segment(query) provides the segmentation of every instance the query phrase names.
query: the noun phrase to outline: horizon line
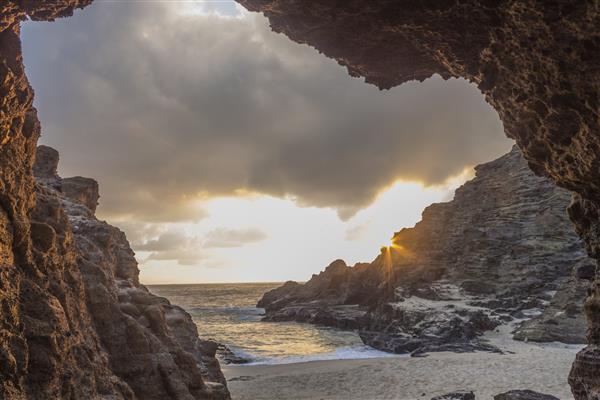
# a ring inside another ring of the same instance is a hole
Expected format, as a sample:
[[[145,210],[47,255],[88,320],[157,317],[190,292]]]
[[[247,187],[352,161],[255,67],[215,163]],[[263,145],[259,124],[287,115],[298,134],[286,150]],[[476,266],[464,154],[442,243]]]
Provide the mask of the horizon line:
[[[299,283],[304,283],[307,281],[301,281],[290,279],[282,281],[258,281],[236,282],[206,282],[184,283],[141,283],[142,285],[147,286],[155,286],[168,285],[172,286],[179,285],[198,285],[221,284],[253,284],[284,283],[289,281],[293,281]]]

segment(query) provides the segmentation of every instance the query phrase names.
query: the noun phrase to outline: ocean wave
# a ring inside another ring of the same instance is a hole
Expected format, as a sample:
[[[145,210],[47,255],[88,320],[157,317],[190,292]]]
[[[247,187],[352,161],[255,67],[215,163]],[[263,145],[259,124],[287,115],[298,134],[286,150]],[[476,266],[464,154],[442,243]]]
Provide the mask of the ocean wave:
[[[263,308],[249,307],[245,307],[233,306],[229,307],[225,306],[221,307],[216,307],[197,307],[189,308],[187,311],[191,313],[202,314],[202,313],[211,314],[238,314],[259,315],[263,315],[265,311]]]
[[[274,357],[259,357],[239,349],[233,349],[235,354],[247,359],[251,361],[245,365],[271,365],[299,363],[313,361],[339,360],[360,359],[400,357],[408,357],[408,355],[401,355],[383,352],[367,346],[355,346],[351,347],[345,347],[337,348],[334,352],[316,354]]]

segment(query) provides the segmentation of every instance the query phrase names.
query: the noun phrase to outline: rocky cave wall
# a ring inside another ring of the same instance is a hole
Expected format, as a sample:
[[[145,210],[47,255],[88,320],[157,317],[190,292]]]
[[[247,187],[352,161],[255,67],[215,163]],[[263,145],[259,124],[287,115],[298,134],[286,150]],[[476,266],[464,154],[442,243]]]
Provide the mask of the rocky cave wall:
[[[62,179],[55,173],[59,155],[51,149],[42,149],[34,169],[40,126],[33,103],[33,92],[25,76],[20,43],[20,21],[28,17],[34,20],[48,20],[71,15],[75,9],[91,4],[91,0],[7,0],[0,2],[0,399],[14,400],[25,399],[225,399],[229,397],[218,363],[214,357],[216,345],[200,340],[193,322],[186,312],[151,294],[137,280],[137,265],[123,233],[94,217],[98,196],[98,187],[94,180],[81,177]],[[34,180],[33,169],[39,182]]]
[[[435,0],[430,1],[358,0],[237,0],[249,9],[265,13],[276,31],[285,33],[293,40],[313,46],[346,67],[351,75],[364,77],[381,88],[389,88],[410,80],[423,80],[438,72],[444,78],[463,77],[476,84],[500,116],[508,136],[515,139],[534,171],[548,176],[558,184],[575,192],[569,213],[591,256],[600,259],[600,139],[599,133],[600,45],[600,6],[596,0],[567,1]],[[112,379],[105,360],[95,350],[98,344],[93,335],[82,335],[91,324],[82,302],[82,280],[69,252],[70,233],[58,230],[53,247],[44,248],[49,225],[35,222],[34,183],[31,170],[40,125],[32,104],[33,93],[24,74],[19,37],[19,21],[27,16],[37,20],[47,20],[70,15],[74,9],[88,5],[92,0],[7,0],[0,5],[0,308],[0,391],[4,397],[14,399],[25,398],[28,391],[46,391],[58,397],[72,397],[84,390],[91,390]],[[573,393],[578,400],[600,396],[600,288],[596,283],[586,303],[589,347],[578,355],[570,377]]]
[[[71,235],[58,227],[66,218],[58,212],[54,214],[56,226],[36,222],[36,201],[33,176],[31,170],[40,129],[35,110],[32,106],[33,93],[26,79],[22,63],[19,22],[28,13],[52,18],[70,14],[74,6],[82,6],[84,2],[11,2],[0,4],[0,221],[0,377],[0,398],[15,399],[44,395],[57,398],[72,396],[77,392],[87,396],[99,388],[111,385],[112,376],[109,372],[107,361],[97,350],[100,343],[93,334],[85,335],[90,325],[89,315],[81,311],[84,307],[82,282],[75,264],[74,254],[67,250],[71,240]],[[49,247],[46,239],[51,228],[56,234]]]
[[[264,13],[269,19],[273,30],[283,33],[296,42],[309,44],[347,68],[350,75],[363,77],[384,90],[411,80],[423,80],[437,73],[445,78],[462,77],[477,85],[487,100],[498,112],[507,136],[516,140],[533,171],[549,177],[557,184],[575,192],[569,213],[578,233],[585,241],[590,256],[600,259],[600,4],[594,0],[561,1],[509,0],[434,0],[430,1],[358,0],[337,1],[327,0],[237,0],[248,9]],[[588,335],[589,346],[577,355],[570,377],[571,390],[577,399],[591,399],[600,396],[600,289],[597,279],[585,306],[589,326]]]

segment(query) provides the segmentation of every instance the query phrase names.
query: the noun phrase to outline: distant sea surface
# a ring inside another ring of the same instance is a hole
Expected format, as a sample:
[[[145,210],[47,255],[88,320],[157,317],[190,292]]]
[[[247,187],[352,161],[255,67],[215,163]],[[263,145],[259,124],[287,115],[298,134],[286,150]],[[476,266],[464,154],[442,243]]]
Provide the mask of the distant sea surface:
[[[261,322],[265,310],[255,305],[265,292],[281,285],[281,283],[242,283],[238,284],[151,285],[147,285],[151,292],[167,298],[174,304],[181,306],[191,315],[198,328],[201,338],[212,339],[226,345],[237,355],[249,359],[255,364],[268,364],[289,363],[316,360],[363,358],[380,357],[389,355],[364,345],[356,333],[343,331],[331,328],[293,322]]]

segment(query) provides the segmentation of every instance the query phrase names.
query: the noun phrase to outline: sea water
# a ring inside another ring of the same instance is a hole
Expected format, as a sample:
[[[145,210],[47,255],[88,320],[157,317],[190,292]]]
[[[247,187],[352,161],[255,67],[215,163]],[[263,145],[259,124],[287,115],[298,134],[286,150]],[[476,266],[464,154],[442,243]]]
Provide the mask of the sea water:
[[[237,355],[248,359],[255,364],[267,364],[288,363],[315,360],[367,358],[389,356],[389,354],[378,351],[363,344],[356,332],[293,322],[263,322],[264,310],[255,306],[265,292],[281,285],[281,283],[242,283],[238,284],[151,285],[147,287],[155,294],[168,298],[171,302],[184,308],[192,317],[202,338],[211,339],[226,345]]]

